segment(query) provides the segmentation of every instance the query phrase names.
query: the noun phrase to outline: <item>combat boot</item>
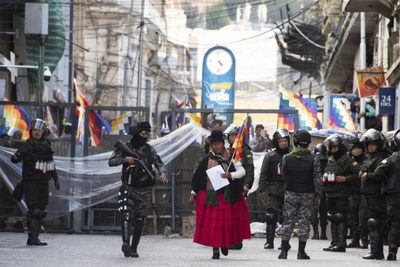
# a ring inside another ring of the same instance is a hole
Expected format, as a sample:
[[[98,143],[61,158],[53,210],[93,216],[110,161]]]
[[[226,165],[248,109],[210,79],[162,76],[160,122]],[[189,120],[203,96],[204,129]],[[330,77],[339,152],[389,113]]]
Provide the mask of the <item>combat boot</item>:
[[[309,260],[310,258],[305,252],[306,241],[300,241],[299,239],[299,246],[298,250],[297,259],[304,259]]]
[[[387,259],[389,261],[395,261],[397,260],[396,256],[397,252],[398,249],[396,244],[389,244],[389,253]]]
[[[219,259],[220,257],[219,248],[217,247],[213,247],[213,254],[212,259]]]
[[[288,251],[289,251],[291,247],[289,243],[289,241],[282,240],[281,247],[281,252],[279,256],[278,255],[278,259],[287,259]]]
[[[346,252],[346,234],[347,228],[345,223],[343,222],[341,222],[337,224],[337,245],[331,248],[331,251],[334,252]]]
[[[331,230],[332,240],[330,246],[326,248],[323,248],[323,251],[332,251],[332,248],[336,246],[337,246],[338,238],[337,228],[337,224],[333,222],[331,224]]]
[[[318,224],[317,226],[313,226],[313,235],[312,239],[315,240],[319,240],[320,236],[319,235],[318,228]]]
[[[264,246],[264,249],[274,249],[274,244],[275,230],[276,224],[267,223],[266,236],[266,242]]]
[[[139,225],[135,226],[134,227],[132,238],[132,242],[130,248],[130,256],[133,257],[139,257],[139,255],[137,252],[137,248],[141,237],[143,226]]]
[[[130,257],[131,253],[130,242],[130,232],[131,228],[129,220],[124,220],[122,223],[121,227],[122,233],[122,239],[123,243],[121,249],[125,257]]]
[[[45,242],[40,241],[40,240],[38,237],[40,233],[41,225],[41,220],[33,218],[30,221],[29,226],[30,224],[30,232],[28,235],[27,245],[42,246],[47,246],[47,243]]]
[[[379,242],[379,235],[377,231],[370,233],[371,240],[370,241],[371,249],[370,253],[364,256],[363,255],[363,259],[373,259],[380,260],[384,259],[383,249],[383,245],[380,245]]]

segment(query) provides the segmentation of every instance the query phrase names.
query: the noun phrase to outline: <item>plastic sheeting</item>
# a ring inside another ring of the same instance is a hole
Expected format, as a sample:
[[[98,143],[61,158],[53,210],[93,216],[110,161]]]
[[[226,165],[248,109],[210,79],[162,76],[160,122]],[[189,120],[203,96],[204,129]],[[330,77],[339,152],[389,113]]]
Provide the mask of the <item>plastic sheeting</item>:
[[[108,167],[108,159],[112,156],[112,151],[86,157],[54,157],[60,181],[61,190],[56,191],[54,187],[54,182],[50,182],[50,189],[51,193],[48,208],[48,213],[47,220],[55,219],[71,212],[86,208],[108,200],[116,196],[121,184],[120,178],[122,166],[118,167]],[[149,142],[155,149],[165,164],[169,163],[195,141],[200,141],[203,136],[207,136],[210,132],[192,123],[190,123],[176,130],[164,137]],[[22,167],[22,163],[16,164],[11,163],[10,157],[17,150],[0,146],[0,163],[2,171],[0,176],[11,190],[21,179]]]

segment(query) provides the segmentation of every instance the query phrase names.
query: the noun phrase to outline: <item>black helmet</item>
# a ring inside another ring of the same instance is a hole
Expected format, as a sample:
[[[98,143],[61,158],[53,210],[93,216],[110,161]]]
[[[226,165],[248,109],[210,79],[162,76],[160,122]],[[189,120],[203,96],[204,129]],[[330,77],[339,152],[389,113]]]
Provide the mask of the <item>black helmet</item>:
[[[240,129],[239,127],[235,126],[231,128],[227,134],[230,135],[237,135],[239,133]]]
[[[130,133],[132,135],[136,135],[140,133],[142,131],[151,131],[151,126],[149,122],[148,121],[144,121],[142,122],[137,122],[132,128],[131,126]]]
[[[393,140],[394,138],[393,142],[395,150],[398,151],[400,150],[400,130],[397,130],[394,135]]]
[[[278,148],[278,143],[279,139],[283,138],[287,138],[290,145],[290,138],[288,130],[283,128],[279,128],[281,129],[277,129],[273,135],[272,141],[275,148]]]
[[[32,120],[29,125],[29,129],[30,131],[34,129],[41,130],[43,133],[47,127],[46,123],[41,119],[34,119],[36,120]]]
[[[385,138],[382,133],[376,130],[376,129],[370,128],[372,129],[368,129],[361,137],[360,140],[363,144],[364,143],[365,150],[368,151],[368,143],[372,143],[378,146],[378,150],[383,150],[385,146]]]
[[[311,142],[311,135],[305,130],[298,130],[294,133],[293,137],[293,141],[295,146],[298,147],[307,148],[308,146]]]
[[[354,148],[358,147],[359,148],[363,149],[364,151],[364,146],[362,142],[361,142],[359,138],[356,138],[352,139],[352,140],[349,147],[350,151]]]
[[[327,149],[325,145],[321,143],[319,144],[317,144],[314,149],[314,154],[319,155],[326,156],[327,152]]]
[[[333,134],[326,138],[324,142],[326,146],[327,146],[330,150],[331,146],[336,146],[340,147],[344,145],[343,140],[341,136],[337,134]]]

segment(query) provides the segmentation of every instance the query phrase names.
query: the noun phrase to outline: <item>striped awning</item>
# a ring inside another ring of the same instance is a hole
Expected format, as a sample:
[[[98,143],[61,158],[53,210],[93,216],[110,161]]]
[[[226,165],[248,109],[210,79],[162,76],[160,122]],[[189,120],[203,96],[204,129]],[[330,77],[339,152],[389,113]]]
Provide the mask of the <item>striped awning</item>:
[[[63,21],[63,15],[61,3],[62,0],[47,0],[43,2],[50,4],[49,5],[49,15],[48,34],[47,39],[45,43],[45,56],[44,65],[49,67],[52,72],[53,72],[57,65],[64,52],[65,46],[65,31]],[[27,65],[38,65],[39,49],[39,42],[32,36],[26,34],[26,43],[27,61]],[[29,77],[33,82],[36,86],[38,79],[38,71],[31,69],[29,72]]]

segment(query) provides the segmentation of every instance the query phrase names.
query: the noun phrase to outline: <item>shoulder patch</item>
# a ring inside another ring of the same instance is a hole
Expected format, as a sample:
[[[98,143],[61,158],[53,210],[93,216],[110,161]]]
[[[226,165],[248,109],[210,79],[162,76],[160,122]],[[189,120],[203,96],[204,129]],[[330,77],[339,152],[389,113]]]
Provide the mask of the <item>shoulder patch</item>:
[[[252,154],[250,153],[251,154],[247,154],[247,158],[252,158]]]
[[[385,159],[381,161],[382,164],[386,164],[387,163],[387,159]]]

